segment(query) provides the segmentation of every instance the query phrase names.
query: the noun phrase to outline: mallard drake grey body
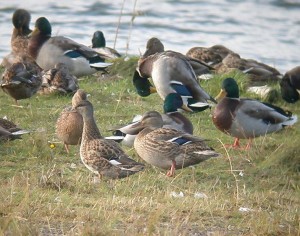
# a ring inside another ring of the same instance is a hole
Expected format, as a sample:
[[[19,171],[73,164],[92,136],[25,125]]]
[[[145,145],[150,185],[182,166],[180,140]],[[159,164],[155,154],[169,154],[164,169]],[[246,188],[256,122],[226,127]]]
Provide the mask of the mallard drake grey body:
[[[239,147],[239,139],[249,139],[246,149],[250,148],[252,138],[260,136],[280,130],[285,126],[292,125],[297,121],[297,117],[292,115],[280,108],[271,104],[263,103],[253,99],[239,98],[239,92],[237,82],[232,78],[226,78],[222,84],[222,90],[218,96],[221,100],[214,109],[212,120],[216,127],[223,132],[236,138],[233,147]]]
[[[167,95],[171,93],[178,92],[181,96],[181,90],[190,92],[189,93],[196,102],[203,102],[205,103],[209,100],[215,102],[214,100],[199,84],[193,69],[192,69],[191,65],[185,56],[179,53],[171,51],[167,51],[159,52],[153,51],[149,48],[141,59],[139,59],[137,71],[140,73],[134,75],[143,78],[147,78],[151,77],[158,94],[164,100]],[[181,88],[176,90],[171,84],[180,84]],[[158,47],[158,51],[162,50]],[[154,47],[155,50],[157,47]]]
[[[88,169],[94,173],[105,177],[114,179],[127,177],[140,171],[144,169],[144,165],[135,161],[128,156],[120,147],[115,141],[111,140],[107,140],[102,137],[93,117],[93,107],[91,103],[87,100],[83,100],[76,105],[75,109],[82,115],[84,124],[82,138],[80,148],[80,153],[81,159],[84,164]]]
[[[134,142],[134,147],[139,156],[148,163],[162,169],[169,169],[166,176],[174,176],[176,168],[182,168],[196,164],[214,157],[218,157],[220,155],[207,145],[202,138],[191,135],[174,129],[162,128],[163,124],[163,120],[160,114],[155,111],[150,111],[145,113],[141,121],[132,125],[128,131],[132,134],[138,134]]]
[[[41,17],[36,20],[35,28],[31,34],[29,42],[29,52],[31,56],[35,59],[37,63],[42,69],[47,70],[54,68],[55,64],[59,63],[63,63],[67,66],[70,71],[70,73],[78,77],[92,74],[99,70],[103,70],[112,63],[104,63],[105,57],[87,46],[78,43],[68,38],[61,36],[57,36],[51,37],[52,29],[50,23],[45,17]]]

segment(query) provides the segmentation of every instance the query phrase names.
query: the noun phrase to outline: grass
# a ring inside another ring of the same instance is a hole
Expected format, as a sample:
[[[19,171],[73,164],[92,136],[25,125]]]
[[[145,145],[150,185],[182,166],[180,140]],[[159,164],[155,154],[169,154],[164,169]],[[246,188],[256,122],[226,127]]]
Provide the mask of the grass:
[[[195,134],[209,139],[209,144],[222,154],[222,158],[204,162],[194,167],[176,171],[176,178],[166,178],[165,172],[148,165],[144,172],[120,180],[94,183],[93,176],[81,163],[77,146],[72,146],[70,154],[66,154],[62,144],[57,143],[54,149],[50,148],[50,143],[57,141],[55,133],[55,122],[62,109],[71,102],[71,98],[57,95],[36,95],[29,99],[19,101],[23,108],[13,107],[13,100],[4,93],[0,92],[1,105],[0,114],[16,122],[20,127],[35,131],[19,140],[0,143],[0,235],[194,235],[299,235],[300,229],[299,217],[300,193],[300,168],[299,123],[280,132],[255,139],[252,149],[248,152],[223,148],[222,143],[231,143],[234,139],[217,130],[212,123],[210,111],[194,114],[186,114],[192,121],[195,127]],[[110,71],[111,79],[104,79],[97,75],[88,77],[80,81],[80,87],[90,94],[89,100],[94,104],[96,121],[103,135],[110,135],[108,129],[112,126],[130,121],[135,114],[141,114],[150,109],[162,111],[162,100],[155,94],[143,99],[136,94],[131,81],[137,58],[132,58],[127,61],[119,60],[115,62]],[[234,76],[242,87],[241,95],[256,98],[253,94],[247,94],[246,89],[247,79],[239,73],[227,75],[216,76],[211,80],[200,83],[213,97],[219,92],[221,80],[227,76]],[[299,104],[288,104],[279,99],[276,104],[292,111],[300,116]],[[123,147],[136,160],[141,161],[134,150]],[[183,197],[172,197],[172,192],[183,193]],[[278,89],[277,85],[273,85],[274,89]]]

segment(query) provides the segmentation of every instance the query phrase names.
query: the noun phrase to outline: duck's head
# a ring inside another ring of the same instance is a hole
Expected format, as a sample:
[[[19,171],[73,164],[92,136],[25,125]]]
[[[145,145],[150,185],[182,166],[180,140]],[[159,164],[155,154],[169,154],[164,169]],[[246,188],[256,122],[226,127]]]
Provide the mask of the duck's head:
[[[31,18],[31,16],[29,12],[27,10],[23,9],[17,9],[14,13],[12,18],[12,22],[15,28],[25,30],[29,30],[29,26]],[[22,32],[27,35],[30,32]]]
[[[280,82],[281,95],[284,100],[289,103],[294,103],[298,101],[299,99],[299,94],[297,90],[292,86],[289,79],[285,76],[284,76],[282,80]]]
[[[73,96],[72,99],[72,106],[75,110],[75,108],[81,101],[87,100],[87,94],[83,91],[85,90],[80,89],[79,88]]]
[[[157,38],[153,37],[154,38],[151,38],[147,41],[146,50],[143,55],[142,58],[145,58],[156,53],[164,52],[164,46],[161,41]]]
[[[140,121],[135,122],[120,129],[123,133],[132,135],[136,135],[143,130],[147,128],[156,129],[161,128],[163,125],[163,121],[162,117],[160,113],[156,111],[150,111],[145,113]]]
[[[170,93],[165,97],[164,104],[163,108],[165,113],[176,112],[181,110],[179,109],[181,109],[188,112],[193,112],[193,110],[191,109],[183,103],[182,97],[179,94],[175,93]]]
[[[43,17],[41,17],[37,19],[35,23],[35,28],[31,34],[31,36],[38,35],[36,34],[41,34],[47,36],[51,36],[52,30],[51,24],[50,23],[47,18]]]
[[[87,100],[82,100],[78,102],[73,109],[77,111],[80,115],[81,114],[84,119],[89,119],[93,118],[93,113],[94,111],[92,103]]]
[[[92,42],[92,48],[95,48],[106,47],[106,41],[104,35],[102,31],[95,31],[93,35]]]
[[[218,100],[220,100],[225,97],[232,98],[239,98],[239,90],[237,82],[232,78],[225,78],[222,83],[222,87],[220,92],[215,99]]]
[[[156,92],[156,88],[152,85],[148,79],[146,78],[141,77],[138,71],[136,70],[134,73],[133,79],[133,83],[135,87],[138,94],[143,97],[149,96],[151,94]]]

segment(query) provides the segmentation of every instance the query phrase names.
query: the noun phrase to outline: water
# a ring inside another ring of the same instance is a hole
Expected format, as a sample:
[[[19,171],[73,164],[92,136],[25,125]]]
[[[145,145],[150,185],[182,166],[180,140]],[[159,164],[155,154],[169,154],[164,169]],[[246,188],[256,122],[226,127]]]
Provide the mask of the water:
[[[62,35],[67,36],[83,44],[90,45],[94,30],[102,30],[106,36],[107,46],[114,47],[117,28],[118,32],[115,48],[123,54],[127,52],[130,55],[138,55],[144,51],[147,40],[151,37],[157,37],[164,43],[165,48],[185,53],[193,46],[210,46],[216,44],[222,44],[235,51],[245,58],[252,58],[263,62],[275,67],[282,73],[294,67],[299,65],[300,49],[300,0],[206,0],[202,1],[190,0],[167,0],[163,1],[143,0],[137,0],[135,5],[135,0],[125,0],[123,13],[120,19],[120,24],[118,29],[118,23],[122,6],[124,0],[110,1],[99,1],[67,0],[62,1],[52,0],[41,1],[33,0],[22,1],[12,0],[6,1],[0,0],[0,21],[1,25],[0,40],[0,59],[10,51],[10,38],[12,30],[11,16],[16,8],[26,8],[32,15],[31,29],[39,16],[46,16],[52,24],[53,35]],[[135,18],[132,17],[134,12]]]

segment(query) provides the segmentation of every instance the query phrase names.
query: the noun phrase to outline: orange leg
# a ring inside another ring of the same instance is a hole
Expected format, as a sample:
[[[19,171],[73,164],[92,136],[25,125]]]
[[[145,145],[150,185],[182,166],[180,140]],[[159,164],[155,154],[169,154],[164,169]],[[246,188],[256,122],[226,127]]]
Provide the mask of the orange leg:
[[[69,148],[67,144],[64,144],[65,149],[68,154],[69,154]]]
[[[172,164],[170,170],[168,171],[166,175],[169,177],[171,177],[175,175],[175,173],[176,163],[174,159],[172,162]]]
[[[235,138],[234,143],[232,144],[227,144],[224,146],[228,148],[232,148],[236,149],[240,148],[240,145],[239,138]]]

